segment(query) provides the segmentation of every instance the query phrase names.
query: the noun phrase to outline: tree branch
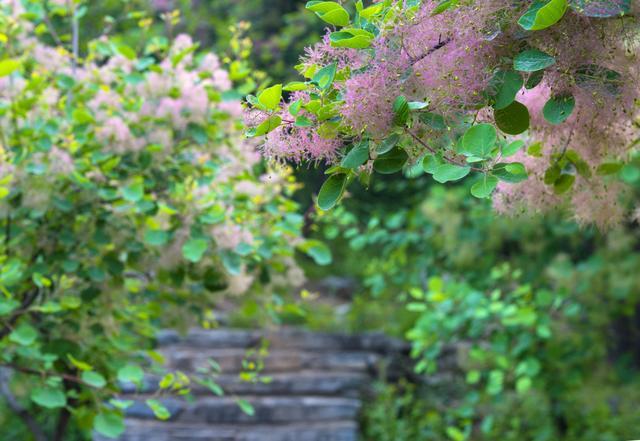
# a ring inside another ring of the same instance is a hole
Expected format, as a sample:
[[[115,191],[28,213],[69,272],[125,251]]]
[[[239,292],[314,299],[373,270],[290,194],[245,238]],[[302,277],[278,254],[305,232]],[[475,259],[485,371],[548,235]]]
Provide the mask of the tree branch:
[[[23,315],[28,312],[28,309],[38,297],[40,293],[40,288],[35,288],[26,293],[21,304],[21,308],[15,311],[6,323],[0,330],[0,340],[12,332],[13,326],[18,319]]]

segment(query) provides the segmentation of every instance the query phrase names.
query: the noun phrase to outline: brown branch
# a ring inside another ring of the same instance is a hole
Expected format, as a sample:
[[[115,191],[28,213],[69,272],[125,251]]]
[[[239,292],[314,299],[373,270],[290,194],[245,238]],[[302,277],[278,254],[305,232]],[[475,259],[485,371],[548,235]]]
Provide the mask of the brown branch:
[[[27,313],[29,308],[37,298],[39,296],[40,292],[39,288],[35,288],[25,294],[20,307],[17,311],[15,311],[9,319],[0,330],[0,340],[12,332],[13,326],[20,317]]]
[[[11,363],[6,364],[0,364],[0,367],[4,367],[23,373],[33,375],[49,377],[59,377],[67,381],[78,384],[90,386],[78,377],[70,374],[47,371],[42,371],[35,369],[30,368],[16,365]]]

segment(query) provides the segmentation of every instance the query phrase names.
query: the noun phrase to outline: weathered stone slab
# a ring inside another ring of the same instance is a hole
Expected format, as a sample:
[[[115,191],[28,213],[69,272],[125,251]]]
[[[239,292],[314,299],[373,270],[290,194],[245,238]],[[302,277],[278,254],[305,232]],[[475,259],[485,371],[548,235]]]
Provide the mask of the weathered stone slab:
[[[268,395],[277,396],[300,395],[331,396],[337,396],[356,397],[371,381],[370,376],[364,373],[319,371],[307,371],[268,374],[269,382],[258,381],[253,383],[241,380],[238,374],[223,374],[215,378],[215,382],[229,395]],[[158,390],[158,384],[160,377],[146,377],[140,390],[131,383],[121,385],[123,392],[132,394],[137,392],[152,393]],[[211,395],[211,390],[194,381],[191,386],[191,390],[194,395]]]
[[[371,352],[347,352],[339,350],[335,352],[314,352],[286,349],[273,349],[264,359],[264,372],[270,373],[275,372],[298,371],[307,369],[320,370],[349,371],[367,371],[375,368],[382,355]],[[208,360],[213,360],[219,364],[224,373],[233,373],[242,371],[242,361],[249,358],[246,349],[211,349],[199,348],[167,347],[162,351],[166,358],[168,368],[190,372],[195,372],[198,368],[210,366]]]
[[[381,333],[347,334],[310,332],[306,330],[295,328],[284,328],[273,331],[265,330],[248,330],[228,329],[206,330],[194,329],[182,337],[174,331],[163,331],[158,336],[158,341],[161,346],[180,344],[193,347],[217,349],[228,348],[243,348],[258,347],[263,339],[268,340],[270,348],[279,349],[301,349],[309,351],[337,350],[348,351],[371,351],[385,353],[392,351],[407,351],[408,347],[405,342],[388,337]]]
[[[237,424],[260,424],[293,423],[347,420],[356,418],[361,405],[360,400],[356,399],[337,397],[242,397],[254,407],[254,415],[249,415],[242,410],[233,397],[200,398],[192,404],[175,398],[169,398],[160,400],[172,414],[170,420],[182,423]],[[127,410],[127,417],[139,419],[154,419],[153,414],[144,403],[143,399],[138,401]]]
[[[315,423],[276,425],[239,426],[235,425],[202,425],[140,421],[128,421],[126,434],[123,440],[130,441],[357,441],[358,437],[357,424],[353,421],[341,421],[319,424]],[[109,441],[105,438],[96,437],[94,441]]]

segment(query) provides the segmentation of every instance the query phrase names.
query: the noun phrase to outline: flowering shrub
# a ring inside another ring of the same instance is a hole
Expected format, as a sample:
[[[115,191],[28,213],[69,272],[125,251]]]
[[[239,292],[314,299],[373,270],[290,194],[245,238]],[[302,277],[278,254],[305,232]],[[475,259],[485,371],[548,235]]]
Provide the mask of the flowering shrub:
[[[86,433],[95,430],[113,438],[123,430],[122,411],[129,403],[112,399],[122,382],[140,383],[144,368],[162,363],[160,355],[152,351],[157,326],[188,326],[207,319],[206,311],[214,305],[213,293],[238,295],[251,290],[268,290],[301,282],[302,275],[293,259],[294,247],[326,261],[326,251],[319,243],[300,239],[302,220],[287,196],[296,186],[285,171],[264,168],[254,144],[244,139],[240,126],[241,106],[232,82],[243,80],[247,73],[230,77],[214,53],[201,54],[188,36],[149,38],[139,57],[136,50],[107,35],[89,43],[87,52],[80,58],[78,26],[85,9],[75,2],[35,2],[12,0],[0,6],[0,252],[0,364],[2,392],[13,411],[22,418],[36,440],[66,439],[68,423]],[[187,393],[189,382],[181,373],[164,378],[160,390]],[[147,402],[159,418],[167,418],[169,413],[154,399]],[[61,34],[60,22],[71,22],[71,33]],[[50,8],[56,15],[57,33],[48,14]],[[57,40],[56,47],[42,43],[50,39]],[[11,389],[7,378],[20,387]]]
[[[478,198],[493,197],[497,211],[515,214],[524,208],[537,211],[563,205],[571,209],[577,220],[606,228],[626,215],[618,199],[624,188],[615,177],[626,162],[632,160],[638,140],[639,52],[638,5],[628,0],[540,0],[521,2],[502,0],[478,1],[384,0],[365,7],[362,1],[355,2],[355,12],[335,1],[309,1],[306,7],[332,26],[323,40],[308,50],[298,68],[305,81],[276,85],[248,98],[249,135],[264,137],[263,154],[279,160],[328,161],[330,176],[318,195],[318,205],[325,210],[335,205],[355,177],[367,184],[373,173],[425,172],[441,183],[457,181],[472,173],[476,180],[470,192]],[[282,92],[291,92],[283,103]]]

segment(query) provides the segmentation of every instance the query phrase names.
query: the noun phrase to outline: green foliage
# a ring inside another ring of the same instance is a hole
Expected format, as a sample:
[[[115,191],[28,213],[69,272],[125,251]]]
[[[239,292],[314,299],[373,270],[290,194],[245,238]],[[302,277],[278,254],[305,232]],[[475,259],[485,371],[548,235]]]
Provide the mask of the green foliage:
[[[24,2],[30,14],[17,14],[13,6],[0,5],[1,40],[13,42],[0,47],[2,86],[0,102],[0,371],[11,373],[2,394],[10,394],[43,429],[49,440],[58,432],[67,439],[86,439],[94,430],[113,439],[124,431],[123,412],[131,403],[114,400],[124,382],[140,386],[149,371],[162,372],[163,357],[154,351],[156,331],[165,326],[183,328],[197,324],[208,325],[214,303],[224,296],[249,290],[270,299],[271,292],[288,285],[288,272],[299,271],[293,259],[296,244],[322,265],[331,262],[331,252],[319,241],[301,241],[302,218],[288,196],[297,186],[285,170],[273,170],[259,161],[253,146],[242,138],[238,98],[255,86],[254,77],[239,73],[239,65],[228,59],[228,73],[214,54],[200,53],[187,37],[167,38],[153,33],[153,20],[139,10],[131,27],[149,34],[123,46],[122,34],[91,41],[83,34],[79,34],[81,59],[72,58],[72,12],[62,6],[50,17],[34,2]],[[16,417],[8,421],[2,407],[1,439],[30,439]],[[279,86],[261,91],[256,100],[266,109],[278,107],[282,91]],[[189,394],[189,379],[182,374],[170,373],[176,378],[160,394]],[[169,418],[169,412],[154,398],[146,403],[159,419]],[[51,19],[59,33],[53,36],[45,22]],[[117,8],[110,1],[95,9]],[[118,12],[129,15],[128,6]]]

